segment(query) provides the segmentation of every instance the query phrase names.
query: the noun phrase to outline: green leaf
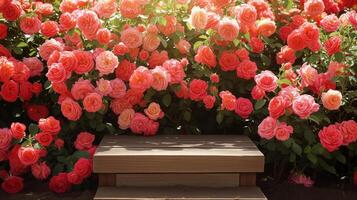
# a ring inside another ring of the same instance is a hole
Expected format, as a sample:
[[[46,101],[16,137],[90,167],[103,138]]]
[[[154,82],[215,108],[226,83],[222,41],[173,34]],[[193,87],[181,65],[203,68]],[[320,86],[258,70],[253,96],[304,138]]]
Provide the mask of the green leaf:
[[[293,6],[293,0],[284,0],[284,4],[286,9],[288,10],[292,8]]]
[[[316,164],[317,163],[317,159],[316,155],[309,153],[308,155],[307,153],[307,158],[312,162],[310,163]]]
[[[297,155],[301,155],[302,154],[302,150],[301,146],[294,142],[292,144],[292,149]]]
[[[23,47],[27,47],[28,45],[28,44],[22,41],[18,43],[16,47],[22,48]]]
[[[216,116],[216,120],[218,124],[221,124],[224,118],[224,116],[223,112],[218,112]]]
[[[289,138],[288,140],[282,142],[282,143],[285,147],[290,148],[292,144],[293,140],[292,142],[292,139]]]
[[[160,38],[161,43],[165,49],[166,48],[167,48],[168,45],[166,40],[161,36],[158,36],[159,40]]]
[[[32,123],[29,125],[29,133],[33,136],[39,132],[39,129],[37,125]]]
[[[52,85],[51,86],[51,82],[47,80],[44,84],[44,86],[45,90],[46,90],[50,89]]]
[[[258,100],[255,104],[254,108],[256,109],[254,110],[259,110],[261,108],[265,105],[266,101],[265,99],[261,99],[263,100]]]
[[[343,164],[346,164],[346,158],[343,154],[339,153],[338,152],[335,156],[337,160]]]
[[[161,17],[158,17],[158,23],[161,25],[166,26],[167,22],[165,18],[163,16],[159,16]]]
[[[89,152],[85,151],[77,151],[73,153],[72,157],[77,159],[81,158],[85,158],[89,159],[90,157],[90,156]]]
[[[289,160],[291,163],[295,163],[296,161],[296,154],[290,154]]]
[[[278,82],[278,83],[280,87],[284,84],[285,85],[291,85],[291,84],[290,80],[286,79],[280,79]]]
[[[321,121],[321,119],[316,115],[310,115],[309,119],[313,121],[317,124],[320,125]]]
[[[56,164],[54,168],[52,170],[52,175],[54,176],[58,174],[59,173],[64,171],[64,164],[60,163],[59,163],[57,164]]]
[[[184,120],[186,121],[190,121],[191,119],[191,112],[187,111],[185,111],[183,115]]]
[[[324,149],[320,143],[316,144],[312,147],[312,153],[316,154],[317,155],[322,155],[323,154],[325,150]]]
[[[336,169],[332,166],[326,163],[324,160],[320,159],[318,160],[320,161],[318,161],[321,167],[327,171],[333,174],[336,174]]]
[[[62,163],[66,163],[67,162],[67,158],[69,157],[63,156],[58,156],[57,159],[58,162]]]
[[[194,43],[193,47],[194,51],[197,51],[198,48],[204,44],[204,42],[202,41],[198,41]]]
[[[339,52],[334,55],[334,56],[337,62],[342,62],[344,57],[342,52]]]
[[[162,102],[166,107],[170,107],[169,106],[171,103],[172,99],[170,94],[166,94],[162,99]]]
[[[16,48],[13,48],[14,53],[19,55],[23,53],[23,49],[18,47],[14,47]]]
[[[316,141],[315,137],[312,131],[308,129],[305,129],[304,133],[304,137],[309,144],[314,144]]]

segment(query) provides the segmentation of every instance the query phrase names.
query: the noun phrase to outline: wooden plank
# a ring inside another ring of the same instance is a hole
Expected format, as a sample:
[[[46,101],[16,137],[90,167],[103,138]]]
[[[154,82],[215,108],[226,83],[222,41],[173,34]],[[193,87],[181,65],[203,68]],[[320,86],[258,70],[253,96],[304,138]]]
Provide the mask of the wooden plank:
[[[148,186],[154,187],[159,186],[185,186],[208,187],[239,187],[239,173],[225,173],[219,174],[215,174],[116,174],[116,186],[135,186],[139,187]]]
[[[93,168],[95,173],[223,173],[246,172],[262,172],[264,169],[264,156],[247,136],[223,135],[183,135],[177,136],[161,136],[148,138],[131,136],[106,136],[99,147],[98,147],[93,160]]]
[[[114,174],[98,174],[98,185],[101,186],[116,186],[116,175]]]
[[[181,199],[202,200],[267,200],[266,198],[259,188],[255,187],[224,188],[213,188],[191,187],[99,187],[96,194],[94,198],[96,200],[138,200],[177,200]]]
[[[135,155],[123,156],[116,155],[106,156],[94,156],[93,169],[95,173],[210,173],[214,172],[221,173],[244,172],[262,172],[264,168],[264,158],[261,156],[250,155],[242,156],[226,156],[222,154],[220,155],[199,155],[195,156],[185,155],[161,155],[158,154],[154,155],[143,155],[139,156]]]
[[[240,135],[168,135],[159,135],[154,137],[150,137],[132,136],[123,135],[117,136],[109,135],[104,137],[100,145],[100,146],[105,147],[112,147],[135,148],[150,148],[154,147],[156,148],[161,147],[174,148],[178,147],[185,148],[198,148],[208,148],[212,147],[219,148],[225,148],[248,147],[252,147],[257,148],[254,144],[248,137]]]
[[[256,173],[240,173],[239,181],[239,185],[242,186],[255,186],[256,184]]]

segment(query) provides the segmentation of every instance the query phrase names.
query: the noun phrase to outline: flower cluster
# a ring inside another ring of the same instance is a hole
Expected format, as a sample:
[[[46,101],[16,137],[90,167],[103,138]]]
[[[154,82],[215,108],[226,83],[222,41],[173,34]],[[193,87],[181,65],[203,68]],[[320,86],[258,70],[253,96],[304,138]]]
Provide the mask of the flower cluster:
[[[35,178],[49,181],[50,189],[59,193],[69,191],[71,187],[86,181],[91,174],[91,161],[97,144],[105,133],[123,134],[128,133],[150,136],[160,133],[192,133],[230,131],[258,134],[259,143],[268,153],[277,151],[300,169],[320,167],[336,175],[335,163],[346,164],[346,156],[356,156],[356,109],[357,85],[355,60],[357,56],[356,52],[357,22],[356,4],[352,1],[317,0],[285,1],[247,0],[243,2],[228,0],[179,0],[175,1],[153,0],[68,0],[52,2],[6,0],[0,2],[0,112],[4,113],[0,119],[0,127],[11,127],[0,130],[0,158],[2,188],[11,193],[20,191],[23,185],[21,176],[30,170]],[[348,154],[338,150],[347,146]]]

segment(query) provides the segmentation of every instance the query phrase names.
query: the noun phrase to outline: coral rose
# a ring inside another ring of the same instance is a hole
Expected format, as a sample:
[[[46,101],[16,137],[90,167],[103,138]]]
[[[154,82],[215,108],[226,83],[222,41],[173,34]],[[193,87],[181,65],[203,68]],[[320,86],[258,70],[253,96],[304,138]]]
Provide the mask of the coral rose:
[[[357,123],[353,120],[347,120],[349,121],[344,121],[338,125],[338,129],[339,129],[343,136],[343,144],[345,145],[349,145],[349,144],[357,141],[357,131],[356,133],[357,127]]]
[[[334,14],[330,14],[332,15],[325,16],[320,22],[320,24],[325,31],[328,32],[333,32],[337,30],[338,30],[339,26],[340,26],[340,22],[338,17]]]
[[[257,69],[258,69],[256,63],[247,59],[248,60],[244,60],[237,66],[236,71],[237,78],[238,77],[247,80],[249,80],[255,77]]]
[[[256,100],[260,100],[264,98],[265,94],[265,91],[258,86],[256,86],[258,85],[254,86],[251,92],[251,94],[252,98]]]
[[[26,165],[30,165],[34,164],[38,161],[39,157],[39,152],[35,149],[32,147],[21,147],[18,151],[18,156],[22,164]]]
[[[1,128],[0,131],[0,150],[7,150],[10,146],[12,139],[12,134],[11,130],[10,130],[6,128]]]
[[[8,81],[3,84],[2,84],[0,93],[3,100],[10,102],[15,102],[17,99],[19,91],[19,87],[17,83],[15,81],[11,80],[9,81]]]
[[[77,150],[86,150],[91,148],[92,146],[93,141],[95,140],[95,136],[92,134],[88,132],[80,132],[75,141],[74,145]]]
[[[158,38],[157,34],[151,33],[149,33],[145,35],[143,39],[143,49],[148,51],[150,52],[155,50],[159,47],[160,43],[160,39]]]
[[[30,75],[31,77],[36,76],[40,76],[42,71],[43,71],[43,63],[36,57],[29,57],[27,58],[23,58],[23,62],[27,67],[30,71]]]
[[[338,149],[343,143],[343,136],[341,132],[339,131],[337,126],[335,125],[329,125],[328,127],[324,127],[323,129],[319,131],[318,135],[321,143],[323,147],[327,149],[330,152],[332,152]]]
[[[290,136],[293,132],[293,127],[288,125],[284,122],[279,123],[277,126],[276,126],[274,130],[274,134],[277,140],[284,141],[288,140]]]
[[[211,68],[215,67],[217,63],[216,58],[216,57],[213,51],[210,47],[206,46],[200,46],[198,50],[196,56],[195,54],[194,60],[199,63],[208,65]]]
[[[109,93],[109,97],[110,96],[114,98],[119,98],[123,97],[126,93],[126,88],[127,90],[125,83],[120,79],[116,78],[116,79],[110,81],[110,85],[112,89],[113,90]]]
[[[305,41],[303,36],[300,30],[294,30],[294,31],[290,33],[287,39],[287,43],[289,47],[297,51],[303,50],[306,46],[307,48],[307,41]]]
[[[87,51],[77,50],[73,51],[74,54],[77,59],[78,62],[76,68],[74,68],[74,71],[78,74],[84,74],[91,71],[94,67],[94,61],[91,53]]]
[[[336,53],[341,51],[341,45],[342,41],[341,37],[337,36],[333,36],[327,40],[324,45],[328,55],[330,56]]]
[[[171,59],[165,61],[162,66],[168,72],[167,81],[172,84],[179,83],[183,80],[186,75],[184,69],[185,65],[186,66],[182,61],[184,60],[181,60],[181,62],[175,59]],[[155,71],[154,69],[153,71]]]
[[[247,4],[241,4],[236,10],[235,14],[237,18],[237,22],[238,20],[242,25],[247,26],[254,24],[257,18],[257,12],[254,6]]]
[[[42,35],[46,36],[47,37],[54,37],[59,31],[58,25],[57,22],[49,20],[50,21],[43,22],[41,25],[41,31]]]
[[[108,44],[110,42],[111,38],[111,34],[110,30],[109,30],[106,28],[102,28],[98,30],[96,34],[96,38],[99,43],[102,44]]]
[[[142,133],[146,132],[148,126],[150,122],[149,118],[148,118],[144,115],[140,113],[135,113],[130,125],[130,129],[133,133],[138,134],[144,134]]]
[[[268,106],[269,114],[270,117],[277,119],[285,114],[285,110],[286,106],[285,99],[281,96],[274,96],[270,101]]]
[[[63,82],[68,78],[68,74],[64,67],[61,63],[55,63],[50,66],[49,65],[48,73],[47,71],[46,75],[49,81],[56,83]]]
[[[176,49],[178,49],[178,50],[181,54],[185,54],[184,55],[189,53],[190,51],[191,45],[187,40],[181,39],[175,44]]]
[[[213,108],[214,104],[216,100],[216,98],[214,96],[208,95],[203,98],[203,102],[205,106],[205,108],[209,109]]]
[[[248,118],[249,116],[253,111],[253,106],[252,102],[248,99],[246,98],[240,97],[236,99],[236,103],[235,112],[237,114],[244,119]]]
[[[324,11],[325,8],[323,0],[309,0],[304,3],[304,10],[308,15],[312,16],[316,16],[320,14]]]
[[[236,98],[231,92],[227,91],[222,91],[219,93],[219,97],[221,98],[222,101],[221,106],[222,111],[224,109],[231,111],[235,110],[237,106],[236,102]]]
[[[131,75],[134,71],[136,69],[136,65],[133,63],[132,63],[126,59],[123,59],[118,66],[115,71],[115,73],[116,77],[124,81],[128,81],[129,80]]]
[[[232,71],[236,69],[239,64],[239,61],[235,53],[227,51],[224,51],[221,55],[219,59],[219,64],[223,72],[224,71]]]
[[[144,91],[149,88],[150,88],[153,82],[153,77],[151,71],[145,67],[141,66],[134,70],[134,71],[129,80],[129,82],[130,88],[135,89],[142,91]]]
[[[74,184],[81,184],[83,181],[83,177],[82,177],[75,172],[73,171],[68,173],[67,174],[67,179],[69,183]]]
[[[60,132],[61,128],[60,121],[51,116],[47,118],[44,118],[40,119],[38,123],[38,127],[39,127],[41,131],[51,133],[52,135],[56,135]]]
[[[103,79],[104,78],[100,78],[100,79],[96,81],[97,86],[95,90],[98,93],[103,96],[105,96],[109,95],[112,91],[113,89],[111,85],[111,81]]]
[[[100,110],[103,106],[102,96],[97,93],[90,93],[84,98],[83,103],[84,109],[88,112],[96,112]]]
[[[10,130],[11,128],[11,134],[14,139],[18,139],[18,140],[22,139],[25,135],[26,127],[24,124],[17,122],[13,122],[11,125]]]
[[[25,16],[21,18],[19,24],[21,31],[22,31],[26,34],[30,34],[31,35],[39,32],[41,27],[41,21],[37,18],[39,17],[33,16]]]
[[[53,140],[53,136],[49,133],[43,132],[39,133],[38,132],[35,136],[35,138],[41,145],[42,146],[46,147],[50,145],[51,144]]]
[[[46,40],[39,48],[39,54],[44,60],[48,60],[53,52],[57,50],[57,51],[61,52],[63,49],[63,44],[54,39],[49,39],[51,40]]]
[[[207,95],[207,91],[208,85],[205,81],[197,79],[193,79],[195,80],[192,80],[189,86],[189,96],[191,100],[198,101],[203,100],[203,98]]]
[[[68,119],[72,121],[76,121],[81,117],[82,113],[82,109],[79,104],[75,101],[68,97],[61,102],[61,113]]]
[[[297,70],[297,72],[301,77],[302,81],[301,82],[303,87],[310,86],[308,85],[313,85],[318,75],[318,74],[317,70],[312,67],[313,66],[306,64],[308,63],[304,63],[301,67],[301,68]]]
[[[92,167],[91,160],[85,158],[81,158],[74,164],[73,171],[75,172],[80,176],[84,178],[86,178],[90,176],[92,172]]]
[[[167,70],[165,68],[158,66],[151,70],[151,72],[153,77],[153,81],[152,86],[155,90],[160,91],[164,90],[167,88],[168,84],[171,80],[171,77]],[[179,82],[182,80],[176,80]]]
[[[90,93],[94,92],[95,88],[91,83],[89,80],[80,79],[74,83],[71,89],[71,93],[74,99],[77,100],[84,99],[87,94]]]
[[[155,120],[156,120],[163,117],[164,114],[161,109],[159,104],[155,103],[156,102],[151,102],[148,107],[144,110],[144,112],[150,119]]]
[[[135,18],[143,12],[142,5],[140,4],[135,0],[122,0],[119,5],[119,10],[121,15],[126,18]]]

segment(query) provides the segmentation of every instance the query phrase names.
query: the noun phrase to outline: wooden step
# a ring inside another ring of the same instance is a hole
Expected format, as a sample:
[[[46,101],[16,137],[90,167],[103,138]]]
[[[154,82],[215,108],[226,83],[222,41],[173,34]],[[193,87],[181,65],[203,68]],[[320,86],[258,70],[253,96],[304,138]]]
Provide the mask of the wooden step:
[[[107,173],[111,174],[128,173],[230,173],[263,172],[264,168],[264,156],[257,148],[253,142],[247,136],[235,135],[160,135],[153,137],[129,136],[105,136],[98,148],[94,156],[93,163],[93,169],[95,173]]]
[[[181,199],[200,200],[267,200],[266,198],[259,188],[255,187],[224,188],[214,188],[192,187],[186,187],[180,186],[182,187],[99,187],[96,193],[95,200],[149,200],[177,200]]]

